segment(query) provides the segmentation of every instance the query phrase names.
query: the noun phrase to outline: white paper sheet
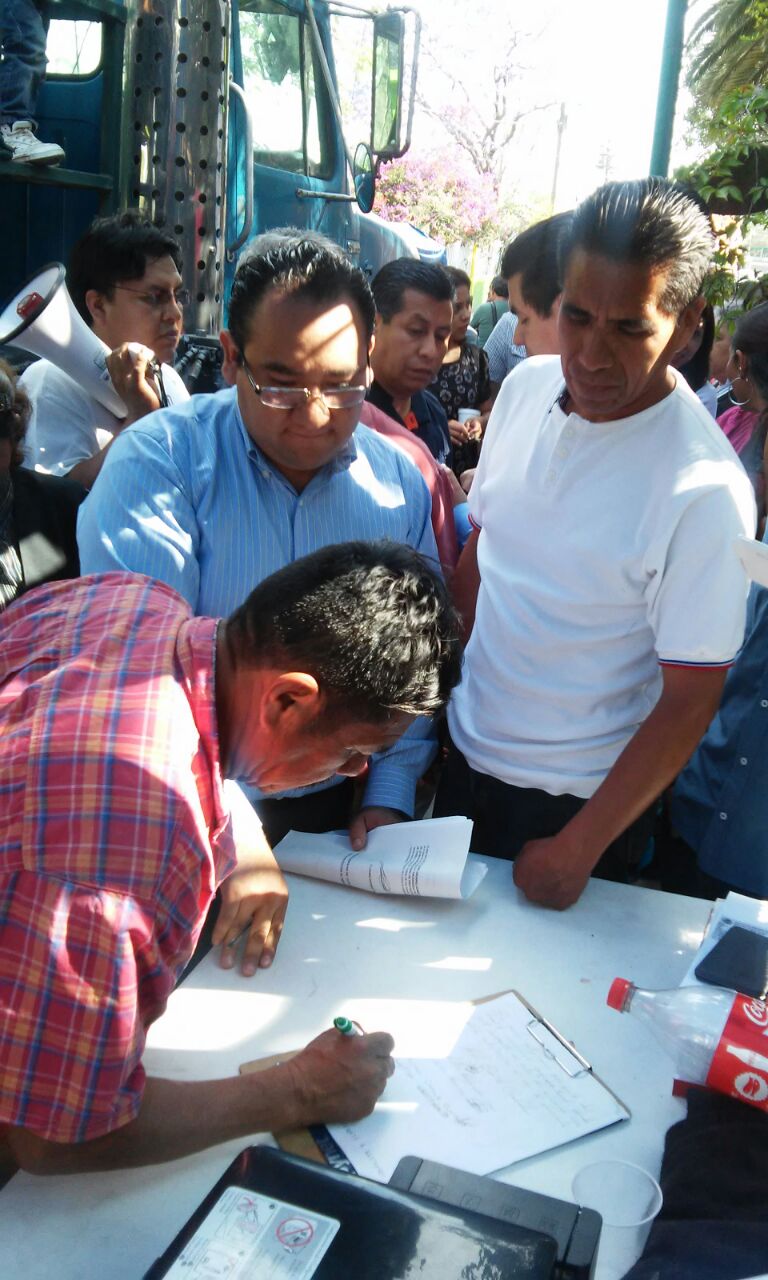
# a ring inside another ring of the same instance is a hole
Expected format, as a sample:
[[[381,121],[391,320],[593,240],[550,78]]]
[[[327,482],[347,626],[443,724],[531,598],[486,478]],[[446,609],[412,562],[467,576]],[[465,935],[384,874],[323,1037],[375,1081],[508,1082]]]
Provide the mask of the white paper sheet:
[[[487,1174],[627,1118],[627,1110],[588,1070],[578,1074],[579,1062],[536,1022],[534,1028],[546,1042],[542,1046],[528,1030],[533,1016],[514,994],[507,994],[477,1006],[449,1056],[439,1059],[398,1059],[395,1072],[372,1115],[355,1124],[330,1126],[330,1132],[360,1175],[387,1182],[403,1155],[416,1155],[480,1174]]]
[[[393,824],[377,828],[369,833],[366,848],[358,853],[351,849],[347,832],[312,834],[292,831],[273,849],[280,867],[284,870],[376,893],[449,898],[467,898],[473,893],[487,872],[486,864],[466,861],[473,823],[463,816]]]

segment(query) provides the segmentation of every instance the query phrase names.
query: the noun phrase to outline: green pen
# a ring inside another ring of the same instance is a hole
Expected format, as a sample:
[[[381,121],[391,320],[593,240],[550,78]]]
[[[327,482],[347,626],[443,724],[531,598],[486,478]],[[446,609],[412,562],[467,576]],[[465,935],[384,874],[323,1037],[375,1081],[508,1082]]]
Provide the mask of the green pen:
[[[333,1028],[337,1030],[341,1035],[348,1036],[363,1035],[364,1033],[361,1027],[355,1022],[344,1016],[339,1016],[334,1018],[333,1023]]]

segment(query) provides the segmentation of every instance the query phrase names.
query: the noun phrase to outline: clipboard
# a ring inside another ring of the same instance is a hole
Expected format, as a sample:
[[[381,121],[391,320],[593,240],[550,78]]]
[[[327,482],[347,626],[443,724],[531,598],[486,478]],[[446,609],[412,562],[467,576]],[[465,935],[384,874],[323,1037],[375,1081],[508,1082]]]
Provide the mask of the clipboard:
[[[591,1064],[562,1033],[516,990],[508,989],[468,1002],[477,1007],[486,1005],[503,997],[513,996],[530,1016],[526,1024],[526,1032],[536,1044],[548,1065],[555,1066],[563,1073],[566,1081],[576,1081],[588,1075],[613,1102],[615,1114],[609,1120],[574,1136],[582,1136],[613,1123],[629,1119],[631,1114],[629,1109],[618,1096],[594,1071]],[[334,1136],[322,1125],[308,1129],[273,1134],[278,1145],[286,1151],[345,1172],[357,1172],[353,1160],[346,1155]],[[267,1069],[295,1056],[296,1050],[241,1064],[241,1074]],[[546,1150],[573,1139],[566,1137],[539,1150]],[[512,1164],[525,1155],[506,1162]],[[497,1168],[508,1167],[502,1162]]]
[[[513,989],[473,1001],[477,1005],[506,994],[513,994],[531,1014],[531,1020],[528,1025],[529,1034],[539,1043],[545,1055],[552,1058],[572,1078],[588,1073],[614,1100],[625,1113],[625,1119],[631,1119],[631,1111],[618,1096],[594,1070],[591,1064],[562,1033],[527,1001],[520,992]]]

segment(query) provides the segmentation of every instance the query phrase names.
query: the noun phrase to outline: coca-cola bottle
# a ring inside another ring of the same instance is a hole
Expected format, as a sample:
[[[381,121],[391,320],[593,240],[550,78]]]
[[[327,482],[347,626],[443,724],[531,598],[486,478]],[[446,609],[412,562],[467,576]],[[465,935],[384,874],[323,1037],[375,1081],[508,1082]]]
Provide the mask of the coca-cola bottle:
[[[626,979],[618,978],[612,983],[607,999],[609,1006],[644,1021],[675,1063],[677,1076],[685,1082],[707,1086],[768,1111],[768,1006],[760,999],[714,987],[696,986],[657,991],[640,989]]]

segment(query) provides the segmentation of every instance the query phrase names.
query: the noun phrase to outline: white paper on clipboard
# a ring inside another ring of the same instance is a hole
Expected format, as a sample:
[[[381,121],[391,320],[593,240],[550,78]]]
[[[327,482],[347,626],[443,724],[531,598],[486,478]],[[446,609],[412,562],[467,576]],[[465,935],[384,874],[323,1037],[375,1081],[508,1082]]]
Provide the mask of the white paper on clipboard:
[[[477,1004],[449,1056],[438,1059],[397,1059],[396,1070],[372,1115],[353,1125],[330,1125],[330,1133],[360,1175],[387,1183],[402,1156],[411,1154],[485,1175],[630,1117],[628,1109],[593,1073],[589,1064],[514,991]]]

